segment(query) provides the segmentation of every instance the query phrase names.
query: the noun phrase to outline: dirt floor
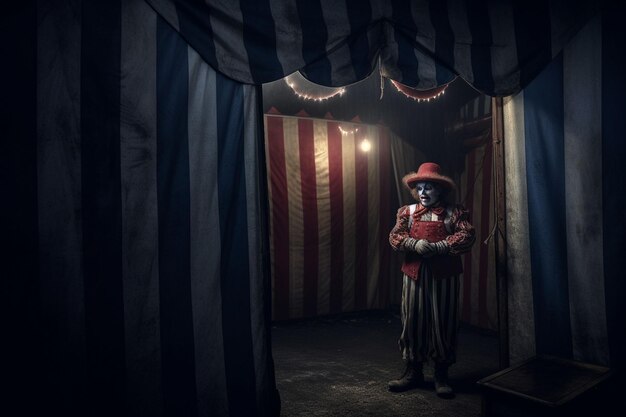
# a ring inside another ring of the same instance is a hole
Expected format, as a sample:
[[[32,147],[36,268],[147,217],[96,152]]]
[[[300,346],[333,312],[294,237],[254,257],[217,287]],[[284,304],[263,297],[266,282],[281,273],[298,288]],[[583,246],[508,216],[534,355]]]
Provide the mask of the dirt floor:
[[[454,399],[442,399],[436,396],[430,383],[427,389],[419,389],[401,393],[392,393],[387,390],[387,381],[399,377],[404,369],[397,345],[400,328],[400,317],[392,312],[374,312],[288,323],[274,323],[272,330],[272,336],[277,385],[281,397],[282,407],[281,415],[287,417],[310,416],[356,416],[360,417],[411,416],[479,416],[481,405],[480,395],[476,381],[498,371],[498,341],[495,335],[465,327],[460,328],[457,362],[450,370],[450,382],[456,392]],[[432,369],[429,365],[425,370],[427,381],[432,381]]]

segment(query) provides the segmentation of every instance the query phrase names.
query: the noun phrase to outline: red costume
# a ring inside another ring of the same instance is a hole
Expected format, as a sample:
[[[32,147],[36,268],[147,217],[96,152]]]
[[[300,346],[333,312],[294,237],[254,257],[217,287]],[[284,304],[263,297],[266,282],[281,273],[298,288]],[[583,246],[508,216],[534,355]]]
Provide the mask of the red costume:
[[[403,244],[406,238],[423,239],[433,242],[444,240],[448,243],[450,250],[448,254],[430,258],[424,258],[414,252],[406,252],[405,260],[402,266],[402,272],[415,281],[418,277],[419,267],[423,261],[428,262],[435,277],[443,278],[462,273],[461,257],[455,256],[468,251],[474,243],[474,230],[468,220],[469,214],[462,206],[448,206],[447,209],[441,206],[429,209],[417,204],[411,220],[412,226],[409,232],[409,226],[410,206],[404,206],[398,210],[396,224],[390,233],[390,244],[394,250],[403,250]],[[421,221],[422,216],[432,210],[439,220],[433,221]]]

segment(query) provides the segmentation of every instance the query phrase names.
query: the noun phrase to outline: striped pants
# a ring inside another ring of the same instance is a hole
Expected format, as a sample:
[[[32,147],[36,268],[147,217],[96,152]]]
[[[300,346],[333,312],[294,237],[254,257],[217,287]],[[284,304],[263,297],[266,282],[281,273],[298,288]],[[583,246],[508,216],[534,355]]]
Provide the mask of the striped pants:
[[[420,278],[416,282],[404,274],[403,282],[401,312],[402,326],[402,333],[398,342],[404,360],[412,362],[426,362],[429,358],[438,363],[453,364],[456,360],[456,348],[458,324],[459,276],[442,279],[434,279],[428,267],[424,265],[420,270]]]

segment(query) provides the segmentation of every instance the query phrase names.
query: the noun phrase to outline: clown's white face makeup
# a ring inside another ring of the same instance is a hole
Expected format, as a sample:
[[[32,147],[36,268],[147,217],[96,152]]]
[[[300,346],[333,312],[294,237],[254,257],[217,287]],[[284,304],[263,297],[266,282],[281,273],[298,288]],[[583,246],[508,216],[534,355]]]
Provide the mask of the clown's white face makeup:
[[[439,202],[440,196],[440,191],[439,187],[435,184],[431,182],[418,182],[415,187],[421,203],[425,207],[430,207],[435,205]]]

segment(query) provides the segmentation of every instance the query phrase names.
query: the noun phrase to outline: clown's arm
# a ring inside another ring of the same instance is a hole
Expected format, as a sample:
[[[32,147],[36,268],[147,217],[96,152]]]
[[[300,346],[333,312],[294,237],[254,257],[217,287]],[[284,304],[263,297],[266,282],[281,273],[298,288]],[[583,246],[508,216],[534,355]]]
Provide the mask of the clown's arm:
[[[434,254],[433,249],[429,242],[423,239],[417,240],[409,236],[409,219],[410,211],[408,206],[404,206],[398,210],[397,215],[396,224],[390,233],[389,238],[390,244],[395,251],[410,251],[415,252],[420,255],[428,257]]]
[[[396,223],[390,233],[389,237],[389,241],[392,248],[397,251],[404,251],[405,249],[404,243],[409,237],[409,229],[408,225],[409,221],[409,206],[403,206],[398,210],[396,218]]]
[[[453,233],[446,238],[445,241],[449,247],[449,253],[453,255],[458,255],[468,252],[475,241],[475,230],[469,221],[469,211],[459,205],[454,208],[451,218],[451,222]]]

